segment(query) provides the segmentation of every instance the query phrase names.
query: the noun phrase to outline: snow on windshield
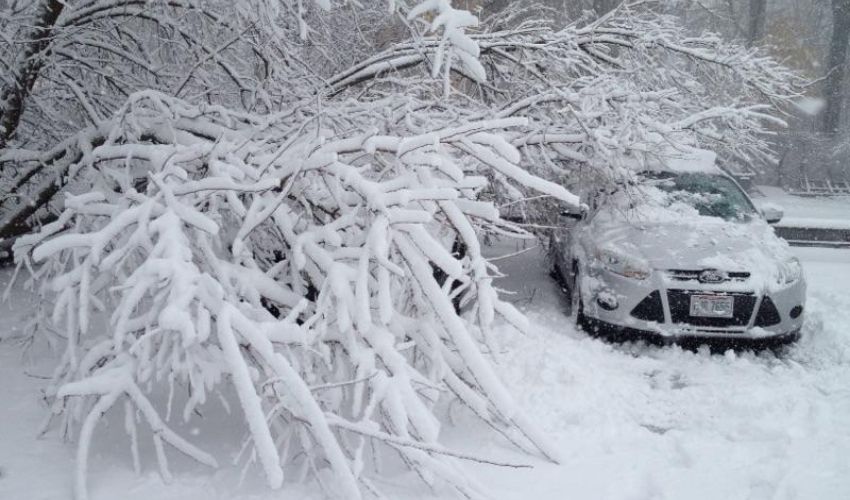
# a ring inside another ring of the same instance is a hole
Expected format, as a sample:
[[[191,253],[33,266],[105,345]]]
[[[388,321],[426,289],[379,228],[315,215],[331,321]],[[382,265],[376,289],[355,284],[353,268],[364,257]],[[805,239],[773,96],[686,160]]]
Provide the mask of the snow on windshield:
[[[644,172],[638,176],[638,182],[627,186],[611,194],[610,198],[604,204],[610,206],[610,215],[617,220],[622,218],[647,222],[682,222],[686,220],[693,222],[700,220],[707,222],[712,218],[730,222],[749,222],[756,218],[757,210],[740,188],[731,180],[724,176],[705,173]]]
[[[662,197],[661,202],[672,206],[676,204],[684,204],[694,208],[701,216],[718,217],[728,221],[749,221],[756,213],[755,209],[741,189],[731,180],[723,176],[698,173],[688,173],[679,175],[667,176],[662,178],[645,176],[644,185],[656,187],[666,193],[666,197]]]

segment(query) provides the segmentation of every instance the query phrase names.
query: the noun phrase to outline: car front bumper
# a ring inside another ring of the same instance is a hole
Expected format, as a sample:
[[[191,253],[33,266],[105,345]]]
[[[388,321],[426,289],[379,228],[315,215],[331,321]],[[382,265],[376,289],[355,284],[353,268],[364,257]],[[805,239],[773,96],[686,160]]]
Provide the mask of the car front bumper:
[[[789,342],[797,338],[803,323],[806,285],[804,278],[784,287],[758,286],[752,278],[708,285],[694,280],[674,280],[667,271],[654,271],[645,281],[620,276],[605,269],[588,269],[580,286],[585,326],[593,332],[626,340],[639,338],[656,343],[688,343],[715,340],[722,344],[758,346],[764,344]],[[691,317],[686,305],[693,294],[734,296],[735,317],[724,319],[711,319]]]
[[[712,351],[722,352],[728,349],[768,349],[780,347],[798,341],[800,334],[799,328],[790,332],[767,336],[719,335],[688,334],[684,333],[677,335],[662,335],[656,331],[644,330],[608,323],[589,317],[585,317],[582,325],[590,335],[603,338],[617,342],[624,342],[641,341],[658,346],[677,345],[689,349],[695,349],[706,344]]]

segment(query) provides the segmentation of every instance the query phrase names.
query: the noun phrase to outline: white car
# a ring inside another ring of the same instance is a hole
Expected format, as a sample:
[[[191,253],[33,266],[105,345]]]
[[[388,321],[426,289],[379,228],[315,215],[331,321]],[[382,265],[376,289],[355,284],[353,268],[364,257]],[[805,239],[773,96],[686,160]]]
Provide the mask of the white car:
[[[593,194],[580,214],[562,213],[564,228],[555,232],[552,242],[553,273],[561,280],[572,301],[576,322],[586,331],[624,340],[641,338],[666,343],[688,343],[719,339],[741,346],[792,342],[798,338],[804,315],[806,286],[801,263],[792,255],[786,242],[777,237],[769,223],[778,222],[783,213],[774,207],[760,212],[737,182],[714,165],[713,153],[710,164],[693,164],[683,161],[639,173],[636,182]]]

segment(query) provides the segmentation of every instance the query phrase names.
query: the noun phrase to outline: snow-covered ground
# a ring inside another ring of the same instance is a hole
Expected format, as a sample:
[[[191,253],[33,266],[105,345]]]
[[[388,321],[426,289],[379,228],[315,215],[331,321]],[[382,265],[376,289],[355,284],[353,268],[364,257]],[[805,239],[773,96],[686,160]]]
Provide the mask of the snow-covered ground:
[[[804,263],[809,281],[808,316],[803,339],[783,355],[728,352],[723,355],[635,345],[610,345],[574,330],[564,301],[548,276],[538,249],[498,262],[508,277],[498,284],[512,293],[511,300],[528,314],[534,327],[524,336],[506,327],[497,330],[497,360],[504,380],[531,418],[538,422],[562,451],[562,464],[554,465],[520,453],[462,412],[456,413],[457,425],[444,429],[446,443],[457,448],[533,464],[531,469],[508,469],[469,464],[466,468],[498,499],[831,499],[850,499],[850,255],[850,250],[794,248]],[[10,340],[35,313],[33,298],[16,289],[7,303],[0,305],[0,448],[0,499],[70,499],[74,445],[61,442],[54,431],[37,440],[36,433],[47,409],[39,396],[50,367],[22,355],[21,345]],[[241,470],[226,464],[214,473],[171,456],[176,475],[172,485],[164,485],[150,460],[144,462],[142,475],[135,476],[123,430],[117,423],[95,442],[90,483],[93,500],[132,499],[230,500],[322,497],[310,487],[275,492],[267,490],[259,470],[250,469],[240,481]],[[230,428],[228,417],[209,415],[204,427],[191,430],[198,440],[225,457],[238,444],[239,433]],[[397,498],[434,498],[414,478],[403,476],[384,485]],[[491,249],[494,254],[513,252],[516,247]],[[4,287],[10,274],[3,270],[0,280]]]
[[[566,458],[560,466],[545,465],[524,472],[484,471],[486,482],[500,492],[499,498],[562,498],[617,499],[843,499],[850,497],[850,296],[850,250],[793,249],[804,262],[809,281],[808,316],[803,339],[785,355],[728,352],[724,355],[634,345],[614,346],[587,337],[572,327],[539,260],[528,259],[502,263],[518,300],[536,326],[527,338],[505,331],[502,358],[504,378],[525,407],[557,441]]]

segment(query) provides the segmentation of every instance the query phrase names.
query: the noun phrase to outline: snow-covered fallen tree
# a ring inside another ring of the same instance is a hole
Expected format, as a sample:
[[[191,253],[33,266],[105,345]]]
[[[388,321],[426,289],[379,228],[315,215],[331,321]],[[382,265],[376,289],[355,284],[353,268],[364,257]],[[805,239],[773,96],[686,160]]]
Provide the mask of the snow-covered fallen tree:
[[[439,443],[439,405],[457,400],[519,448],[555,461],[554,453],[501,386],[488,357],[488,330],[499,317],[522,330],[525,321],[492,287],[496,268],[482,257],[479,241],[487,232],[531,237],[519,227],[501,219],[497,206],[507,199],[518,207],[527,195],[576,206],[578,199],[560,184],[579,166],[604,177],[627,175],[634,158],[661,149],[711,148],[724,157],[756,161],[771,156],[766,134],[777,121],[775,106],[794,97],[796,78],[775,61],[708,36],[690,37],[670,19],[632,1],[595,22],[580,21],[558,29],[537,20],[513,22],[510,13],[481,28],[476,18],[443,0],[430,0],[400,7],[414,37],[325,76],[303,71],[321,44],[290,47],[293,65],[281,64],[275,86],[288,87],[258,113],[152,90],[136,91],[112,113],[100,109],[89,125],[46,148],[0,150],[0,164],[16,164],[16,177],[3,180],[23,195],[3,207],[0,237],[19,237],[40,221],[54,220],[16,242],[16,261],[29,270],[53,311],[65,348],[51,387],[52,423],[78,443],[77,498],[86,498],[87,455],[100,417],[123,409],[133,463],[139,468],[140,421],[149,428],[162,475],[168,478],[166,444],[210,466],[217,460],[174,431],[174,419],[192,420],[209,400],[237,400],[248,435],[248,461],[260,464],[272,488],[291,478],[334,476],[330,489],[349,499],[376,491],[377,462],[390,451],[431,486],[448,485],[464,496],[479,497],[482,490],[457,468],[460,459],[496,462],[447,449]],[[298,31],[323,14],[298,12]]]
[[[309,22],[317,27],[308,31],[312,43],[298,46],[286,41],[293,35],[278,25],[288,25],[286,15],[267,12],[245,26],[274,41],[276,59],[259,64],[274,69],[274,78],[267,83],[277,89],[263,100],[262,112],[330,106],[348,99],[364,100],[387,99],[393,109],[406,104],[406,96],[415,97],[420,109],[451,111],[463,119],[526,116],[529,124],[512,132],[511,142],[523,152],[522,166],[534,174],[565,184],[576,168],[592,170],[603,176],[623,176],[622,158],[632,152],[692,145],[717,152],[722,163],[738,170],[755,170],[774,161],[775,130],[783,126],[781,108],[797,98],[804,82],[784,65],[756,50],[729,43],[710,33],[694,35],[652,2],[628,1],[599,19],[582,18],[561,26],[534,14],[540,7],[524,2],[512,2],[508,12],[480,21],[446,1],[425,2],[393,2],[411,29],[402,28],[402,39],[393,43],[392,22],[384,31],[370,26],[369,38],[363,39],[364,20],[340,12],[317,9],[296,23]],[[77,133],[39,149],[8,148],[0,151],[0,167],[15,165],[15,175],[0,177],[0,238],[8,239],[26,233],[46,212],[53,197],[72,177],[66,176],[67,166],[79,159]],[[386,6],[358,7],[369,12],[368,21],[386,17]],[[237,110],[237,102],[214,98],[201,88],[196,95]],[[358,54],[357,58],[337,56],[322,48],[348,42],[338,54]],[[103,130],[104,119],[95,120],[91,128]],[[105,116],[117,99],[97,111]],[[242,53],[236,53],[234,65],[244,64]],[[218,88],[213,80],[205,79],[207,87]]]
[[[190,393],[179,413],[188,421],[200,405],[235,388],[254,452],[272,488],[282,486],[285,470],[332,470],[344,498],[359,498],[362,488],[371,490],[369,462],[381,456],[372,446],[388,446],[428,484],[446,482],[465,496],[478,496],[478,488],[454,467],[456,459],[489,460],[448,450],[439,443],[440,423],[434,406],[453,397],[519,446],[554,460],[555,454],[503,389],[481,347],[497,315],[523,329],[524,319],[492,288],[493,268],[481,254],[479,235],[485,231],[525,234],[504,221],[491,203],[477,199],[490,174],[575,204],[575,198],[564,189],[531,176],[517,166],[521,155],[499,134],[525,123],[521,118],[474,121],[413,134],[369,112],[372,131],[347,135],[336,128],[362,107],[337,110],[338,116],[277,116],[261,121],[219,109],[203,110],[156,92],[136,93],[111,122],[109,135],[71,166],[72,174],[96,180],[88,193],[66,196],[64,213],[37,234],[19,239],[15,253],[55,299],[53,323],[62,324],[68,347],[56,372],[53,413],[67,434],[78,427],[77,498],[86,498],[87,453],[99,419],[113,408],[124,408],[132,453],[138,454],[138,420],[149,426],[164,476],[168,477],[165,443],[211,467],[217,461],[168,428],[169,411],[151,403],[151,392]],[[466,249],[461,255],[450,250],[460,244]],[[106,326],[92,319],[107,314]]]

